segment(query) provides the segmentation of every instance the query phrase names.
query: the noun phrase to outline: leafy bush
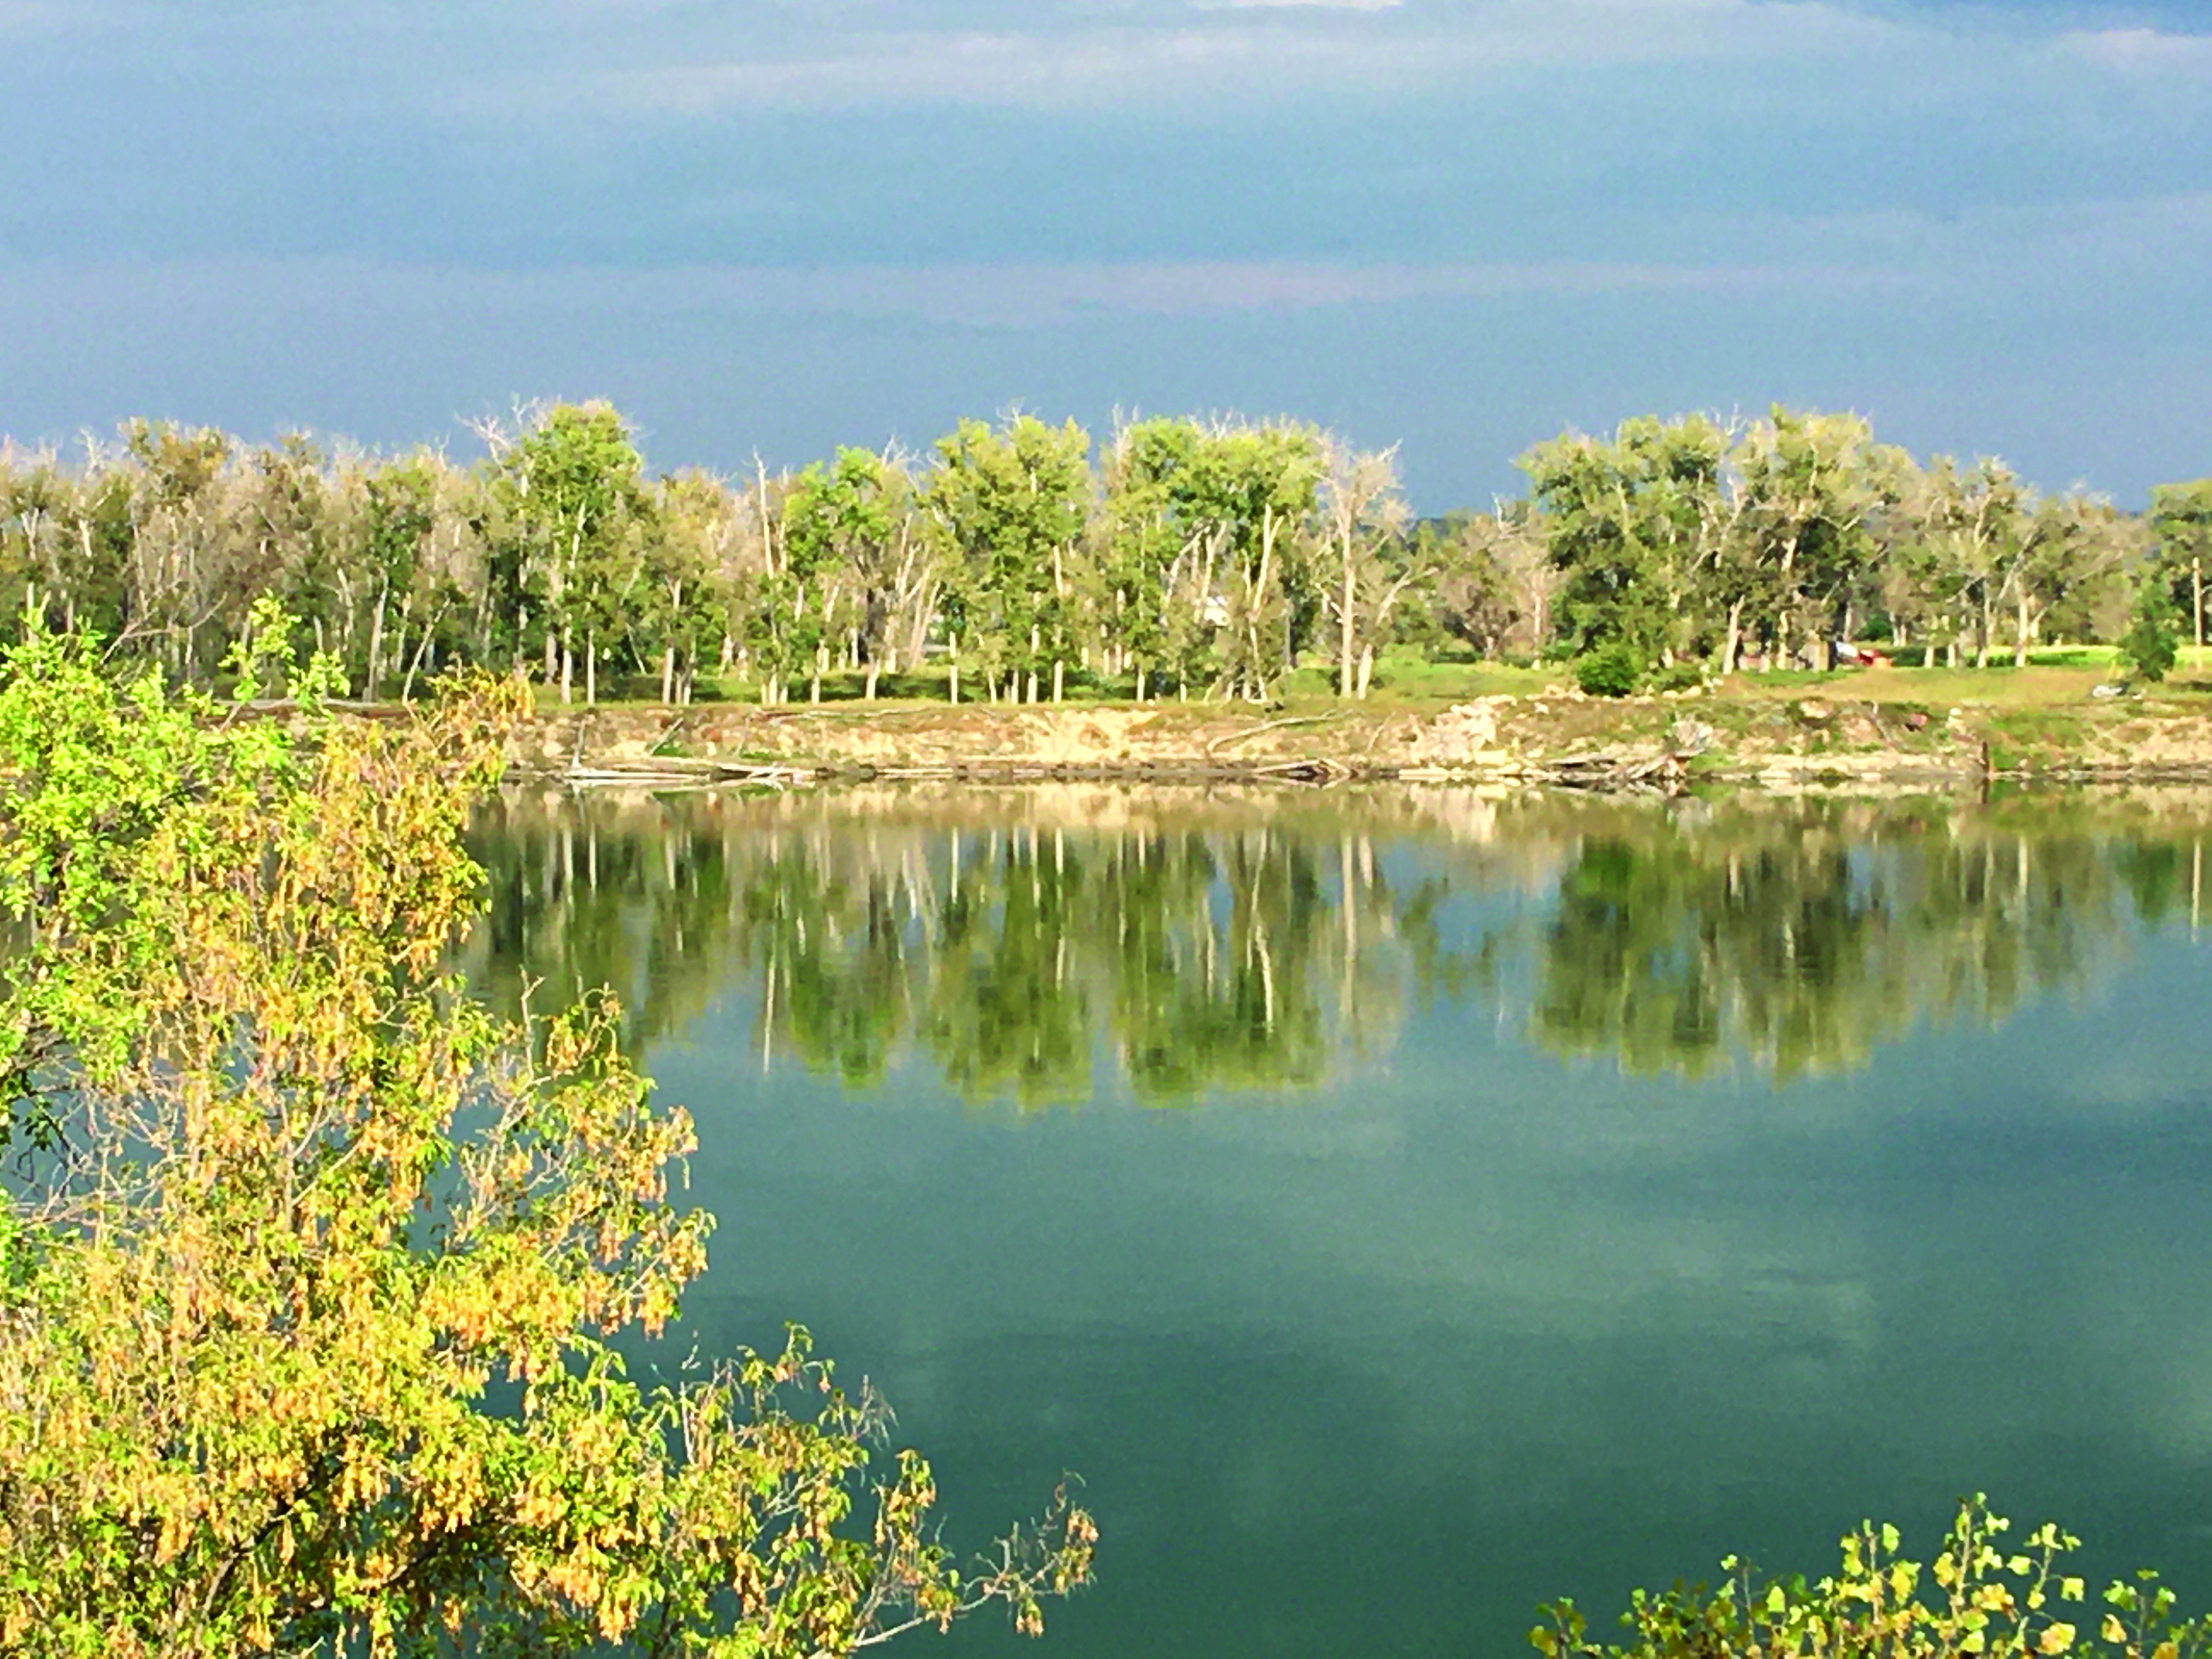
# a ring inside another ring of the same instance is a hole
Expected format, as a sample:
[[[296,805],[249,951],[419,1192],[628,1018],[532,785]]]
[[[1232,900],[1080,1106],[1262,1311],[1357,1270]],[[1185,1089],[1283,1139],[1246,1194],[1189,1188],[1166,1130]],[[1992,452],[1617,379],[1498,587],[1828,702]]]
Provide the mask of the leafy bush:
[[[1575,660],[1577,683],[1586,695],[1623,698],[1634,693],[1644,680],[1647,665],[1641,653],[1626,641],[1614,640],[1598,646]]]
[[[1864,1523],[1843,1539],[1840,1571],[1808,1586],[1802,1577],[1768,1580],[1733,1557],[1723,1559],[1722,1584],[1635,1593],[1622,1621],[1632,1639],[1609,1647],[1588,1639],[1586,1621],[1571,1601],[1548,1605],[1530,1643],[1548,1659],[1942,1659],[1972,1655],[1992,1659],[2044,1659],[2070,1653],[2120,1659],[2192,1659],[2212,1638],[2212,1620],[2177,1620],[2173,1594],[2148,1571],[2106,1589],[2101,1614],[2088,1607],[2085,1580],[2061,1571],[2060,1559],[2081,1541],[2046,1523],[2008,1554],[1996,1543],[2009,1525],[1979,1495],[1965,1503],[1931,1565],[1904,1559],[1896,1528]]]
[[[703,1264],[710,1218],[672,1205],[668,1186],[695,1138],[617,1051],[611,1001],[517,1025],[483,1011],[442,964],[483,884],[458,837],[528,693],[517,681],[465,680],[404,722],[343,722],[318,713],[330,665],[293,678],[283,647],[238,655],[241,701],[255,696],[265,665],[295,680],[301,732],[143,679],[112,687],[89,645],[33,635],[0,672],[0,1147],[10,1153],[0,1221],[0,1651],[27,1659],[227,1659],[240,1654],[562,1656],[632,1644],[657,1654],[836,1655],[995,1600],[1035,1631],[1041,1601],[1088,1578],[1093,1528],[1064,1500],[968,1577],[934,1538],[929,1466],[911,1451],[870,1474],[887,1418],[866,1390],[847,1395],[794,1328],[780,1358],[743,1354],[677,1389],[631,1382],[608,1339],[663,1328]],[[252,637],[282,641],[286,619],[270,612]]]
[[[1687,660],[1679,660],[1672,665],[1661,669],[1654,675],[1652,682],[1654,689],[1662,691],[1689,690],[1702,686],[1705,682],[1704,671],[1697,662]]]
[[[2140,584],[2129,629],[2118,643],[2118,659],[2152,683],[2161,682],[2178,659],[2178,619],[2166,582],[2154,571],[2147,573]]]

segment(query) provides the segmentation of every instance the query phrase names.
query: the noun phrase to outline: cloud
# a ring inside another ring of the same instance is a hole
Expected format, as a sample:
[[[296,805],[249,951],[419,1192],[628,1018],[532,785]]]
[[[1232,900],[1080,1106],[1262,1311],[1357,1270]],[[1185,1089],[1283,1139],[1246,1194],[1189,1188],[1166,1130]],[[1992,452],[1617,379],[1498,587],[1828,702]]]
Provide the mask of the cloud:
[[[1913,273],[1880,263],[1526,261],[1387,264],[1223,260],[877,265],[831,269],[696,264],[645,270],[579,266],[507,271],[333,257],[210,259],[62,267],[45,261],[0,269],[0,308],[18,318],[65,293],[70,310],[125,310],[153,301],[182,313],[292,311],[319,296],[372,295],[379,310],[434,305],[449,315],[548,315],[572,310],[647,318],[700,314],[907,319],[942,325],[995,330],[1048,328],[1111,315],[1170,319],[1283,314],[1427,301],[1677,294],[1722,300],[1774,294],[1895,293],[1912,285]]]
[[[1820,0],[1483,0],[1425,10],[1388,0],[1200,0],[1206,21],[1049,28],[846,32],[817,43],[736,57],[689,54],[574,77],[569,97],[612,109],[700,114],[759,107],[968,105],[1091,108],[1135,102],[1232,101],[1319,89],[1380,91],[1449,85],[1494,70],[1854,53],[1897,40],[1900,26]]]
[[[0,0],[0,32],[60,30],[83,21],[76,9],[58,0]]]
[[[2191,80],[2212,80],[2212,35],[2171,33],[2143,27],[2091,31],[2072,31],[2060,36],[2055,45],[2057,54],[2126,75]]]
[[[1200,0],[1200,9],[1254,9],[1269,8],[1310,7],[1364,11],[1377,11],[1397,9],[1404,0]]]

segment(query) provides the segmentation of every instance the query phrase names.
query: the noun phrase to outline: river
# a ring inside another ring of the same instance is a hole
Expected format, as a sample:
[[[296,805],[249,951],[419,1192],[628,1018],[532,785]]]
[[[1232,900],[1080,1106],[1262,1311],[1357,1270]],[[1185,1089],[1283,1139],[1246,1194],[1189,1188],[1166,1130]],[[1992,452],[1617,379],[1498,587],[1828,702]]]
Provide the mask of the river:
[[[612,985],[635,1054],[701,1132],[687,1194],[720,1218],[682,1332],[638,1364],[780,1342],[783,1320],[803,1320],[847,1376],[872,1377],[937,1469],[948,1540],[978,1547],[1074,1470],[1103,1530],[1099,1579],[1031,1650],[988,1619],[920,1650],[1094,1658],[1521,1653],[1539,1601],[1571,1594],[1607,1625],[1631,1585],[1705,1577],[1731,1550],[1776,1568],[1826,1570],[1851,1522],[1893,1518],[1927,1548],[1962,1492],[2086,1534],[2094,1571],[2156,1563],[2197,1609],[2212,1601],[2212,1138],[2203,1042],[2212,1000],[2211,795],[1863,802],[1589,800],[1449,791],[1154,793],[1058,786],[1023,792],[503,796],[475,831],[494,899],[465,963],[481,993],[507,1006]]]

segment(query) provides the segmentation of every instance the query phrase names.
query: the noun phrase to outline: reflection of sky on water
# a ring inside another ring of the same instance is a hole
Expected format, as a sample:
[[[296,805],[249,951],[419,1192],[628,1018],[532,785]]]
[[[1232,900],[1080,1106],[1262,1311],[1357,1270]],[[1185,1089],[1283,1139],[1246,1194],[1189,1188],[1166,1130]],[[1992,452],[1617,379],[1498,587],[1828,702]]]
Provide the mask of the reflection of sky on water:
[[[2100,1568],[2157,1560],[2198,1606],[2212,1599],[2212,1277],[2203,1271],[2212,1166],[2196,1039],[2212,978],[2182,922],[2147,933],[2112,892],[2094,963],[2000,1022],[1910,1020],[1854,1066],[1774,1087],[1753,1063],[1693,1079],[1551,1054],[1529,1037],[1534,961],[1502,967],[1494,991],[1405,1000],[1384,1042],[1290,1092],[1211,1092],[1178,1111],[1140,1110],[1114,1066],[1089,1104],[1031,1114],[961,1101],[921,1049],[902,1050],[878,1086],[852,1091],[799,1066],[759,1070],[757,984],[713,986],[650,1066],[702,1126],[692,1191],[720,1217],[713,1271],[688,1310],[707,1348],[766,1342],[791,1315],[891,1395],[905,1436],[935,1455],[956,1538],[1033,1505],[1065,1467],[1081,1470],[1109,1532],[1102,1586],[1058,1620],[1047,1651],[1079,1655],[1514,1652],[1540,1598],[1566,1592],[1608,1610],[1628,1583],[1698,1574],[1731,1548],[1777,1565],[1825,1567],[1841,1528],[1868,1513],[1932,1529],[1957,1492],[1984,1488],[2023,1521],[2051,1515],[2107,1546]],[[1457,890],[1437,929],[1452,950],[1499,927],[1540,940],[1553,890],[1544,878]],[[1377,868],[1400,895],[1455,856],[1410,837],[1386,848]],[[981,1630],[954,1639],[956,1653],[1009,1645]],[[2075,902],[2093,863],[2058,861]]]

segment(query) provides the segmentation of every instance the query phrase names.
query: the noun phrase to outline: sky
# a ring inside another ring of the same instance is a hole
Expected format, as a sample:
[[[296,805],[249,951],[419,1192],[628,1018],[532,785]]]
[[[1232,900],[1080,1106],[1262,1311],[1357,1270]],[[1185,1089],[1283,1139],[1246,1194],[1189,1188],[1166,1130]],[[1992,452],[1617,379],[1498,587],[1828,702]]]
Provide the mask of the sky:
[[[2084,485],[2138,503],[2155,482],[2212,474],[2212,0],[0,0],[0,434],[61,441],[137,415],[220,424],[258,438],[302,427],[388,447],[465,440],[465,422],[532,398],[610,398],[633,420],[656,468],[799,465],[842,443],[926,445],[959,416],[1023,409],[1107,430],[1119,414],[1296,415],[1399,453],[1416,507],[1434,513],[1516,489],[1515,454],[1566,427],[1600,431],[1633,414],[1854,407],[1915,451],[2002,455],[2048,489]]]

